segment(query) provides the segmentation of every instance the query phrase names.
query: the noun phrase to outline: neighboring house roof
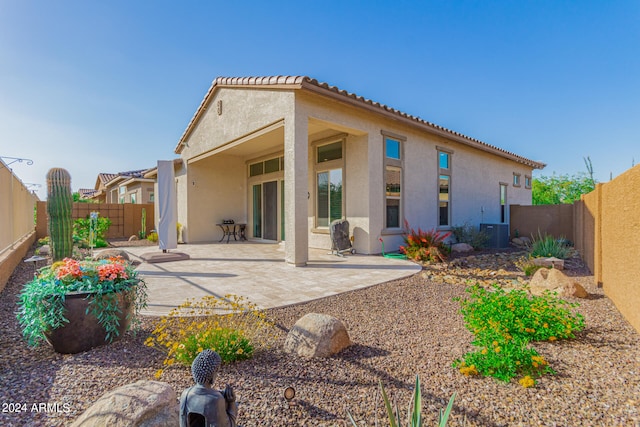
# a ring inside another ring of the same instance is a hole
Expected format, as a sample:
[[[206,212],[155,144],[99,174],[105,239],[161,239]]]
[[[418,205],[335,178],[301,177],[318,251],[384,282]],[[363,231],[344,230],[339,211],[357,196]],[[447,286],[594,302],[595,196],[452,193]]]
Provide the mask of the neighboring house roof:
[[[118,174],[108,173],[99,173],[96,181],[95,188],[97,190],[98,190],[102,187],[106,186],[107,183],[118,176]]]
[[[85,189],[81,188],[77,190],[81,198],[91,198],[97,191],[98,190],[92,189]]]
[[[218,88],[227,87],[254,89],[258,88],[281,89],[303,89],[321,95],[392,118],[399,119],[428,132],[437,134],[475,148],[501,156],[529,166],[533,168],[541,169],[545,167],[544,163],[528,159],[511,152],[448,129],[414,116],[327,84],[306,76],[269,76],[265,77],[219,77],[215,79],[188,125],[175,149],[177,155],[181,152],[187,139],[206,110],[209,103],[213,98],[213,94]]]
[[[94,192],[90,197],[94,197],[100,195],[107,187],[112,186],[121,180],[129,180],[133,178],[144,178],[144,174],[150,169],[139,169],[141,170],[136,170],[114,173],[99,173],[97,178],[95,187]]]

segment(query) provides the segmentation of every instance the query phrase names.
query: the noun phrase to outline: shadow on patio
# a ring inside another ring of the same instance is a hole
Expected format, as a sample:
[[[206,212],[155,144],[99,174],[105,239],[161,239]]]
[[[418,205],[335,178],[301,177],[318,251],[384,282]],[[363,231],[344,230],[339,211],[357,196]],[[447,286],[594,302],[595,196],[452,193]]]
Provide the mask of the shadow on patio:
[[[250,243],[230,244],[181,244],[176,251],[190,254],[190,260],[152,264],[142,262],[137,269],[147,282],[149,298],[148,309],[143,313],[149,315],[162,315],[181,304],[186,298],[198,298],[208,295],[223,296],[231,293],[245,297],[262,308],[269,308],[289,305],[366,287],[412,275],[421,270],[420,266],[408,261],[384,258],[380,256],[350,255],[340,257],[330,254],[328,250],[310,249],[308,266],[294,267],[284,263],[284,247],[278,244]],[[139,255],[150,252],[159,252],[158,247],[123,247],[135,259],[141,261]]]

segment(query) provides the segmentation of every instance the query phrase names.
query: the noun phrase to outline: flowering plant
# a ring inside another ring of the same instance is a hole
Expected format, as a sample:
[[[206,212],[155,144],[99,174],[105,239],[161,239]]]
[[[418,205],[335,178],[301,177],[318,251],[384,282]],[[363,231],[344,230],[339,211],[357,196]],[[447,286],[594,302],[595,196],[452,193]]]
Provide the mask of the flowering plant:
[[[35,346],[45,338],[47,332],[65,325],[68,321],[65,315],[65,299],[68,294],[85,294],[89,303],[86,314],[93,314],[106,331],[106,340],[111,342],[118,334],[120,308],[115,299],[119,293],[126,293],[126,297],[133,305],[134,309],[130,317],[131,322],[136,329],[139,325],[137,317],[140,310],[146,307],[146,285],[130,263],[121,257],[115,257],[96,261],[88,260],[80,261],[68,258],[41,269],[31,282],[25,285],[19,297],[19,310],[16,316],[23,329],[23,334],[30,345]]]
[[[405,219],[405,229],[409,231],[403,237],[405,242],[405,246],[400,246],[400,252],[404,254],[410,259],[417,261],[428,262],[444,262],[450,252],[449,247],[445,244],[445,240],[452,234],[449,232],[441,232],[434,229],[430,230],[423,230],[419,227],[417,231],[410,227]]]

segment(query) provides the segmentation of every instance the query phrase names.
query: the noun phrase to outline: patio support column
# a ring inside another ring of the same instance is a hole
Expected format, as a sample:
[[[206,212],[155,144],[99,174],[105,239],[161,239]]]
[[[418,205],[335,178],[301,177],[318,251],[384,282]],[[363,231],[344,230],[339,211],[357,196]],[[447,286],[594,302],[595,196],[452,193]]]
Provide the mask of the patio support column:
[[[285,185],[285,262],[295,266],[305,266],[308,260],[308,128],[307,117],[299,111],[299,107],[296,103],[292,114],[285,119],[284,145]]]

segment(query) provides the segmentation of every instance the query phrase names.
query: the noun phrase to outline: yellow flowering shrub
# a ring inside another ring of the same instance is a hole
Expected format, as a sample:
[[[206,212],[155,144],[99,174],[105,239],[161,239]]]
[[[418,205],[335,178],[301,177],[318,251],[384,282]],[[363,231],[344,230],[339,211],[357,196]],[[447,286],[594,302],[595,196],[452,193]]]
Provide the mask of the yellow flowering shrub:
[[[472,296],[467,299],[457,298],[460,304],[466,327],[475,334],[473,344],[479,350],[467,353],[462,359],[454,361],[453,366],[460,369],[461,374],[469,375],[471,365],[479,374],[493,377],[507,382],[516,377],[523,376],[520,384],[526,387],[533,387],[537,377],[546,373],[554,373],[548,362],[528,345],[534,341],[551,341],[573,338],[574,333],[584,329],[584,319],[582,315],[573,311],[577,304],[570,304],[548,293],[542,296],[529,297],[524,291],[516,290],[507,293],[496,285],[493,290],[488,290],[476,285],[466,290]]]
[[[161,317],[152,333],[145,342],[147,346],[157,348],[168,353],[163,363],[166,368],[177,362],[189,366],[197,355],[205,349],[215,350],[221,356],[223,364],[252,357],[255,349],[268,348],[274,340],[277,331],[272,322],[267,319],[265,313],[254,304],[242,297],[235,295],[225,295],[224,297],[206,296],[199,300],[189,299],[165,316]],[[164,369],[159,369],[155,375],[157,379],[161,377]]]

